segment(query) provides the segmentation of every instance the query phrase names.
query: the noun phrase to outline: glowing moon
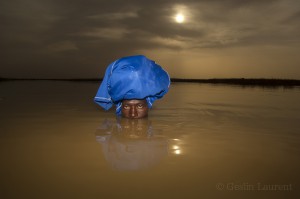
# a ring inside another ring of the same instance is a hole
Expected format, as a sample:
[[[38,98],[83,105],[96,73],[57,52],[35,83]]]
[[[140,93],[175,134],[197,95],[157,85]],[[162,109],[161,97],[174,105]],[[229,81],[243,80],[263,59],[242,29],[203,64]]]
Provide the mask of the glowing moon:
[[[184,15],[180,14],[177,14],[175,17],[175,21],[178,23],[183,23],[185,19]]]

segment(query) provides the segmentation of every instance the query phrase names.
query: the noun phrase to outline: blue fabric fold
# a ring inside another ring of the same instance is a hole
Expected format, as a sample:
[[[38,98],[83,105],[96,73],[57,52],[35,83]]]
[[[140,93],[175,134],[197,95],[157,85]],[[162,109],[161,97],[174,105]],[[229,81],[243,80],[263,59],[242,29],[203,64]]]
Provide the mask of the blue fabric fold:
[[[121,110],[122,100],[137,99],[146,99],[149,108],[151,108],[154,101],[161,98],[168,92],[170,84],[170,78],[167,72],[160,66],[153,61],[142,55],[135,55],[137,56],[132,56],[121,58],[115,61],[108,66],[106,70],[105,75],[101,84],[94,99],[96,103],[106,110],[110,109],[115,103],[116,107],[116,114],[119,115],[121,114]]]

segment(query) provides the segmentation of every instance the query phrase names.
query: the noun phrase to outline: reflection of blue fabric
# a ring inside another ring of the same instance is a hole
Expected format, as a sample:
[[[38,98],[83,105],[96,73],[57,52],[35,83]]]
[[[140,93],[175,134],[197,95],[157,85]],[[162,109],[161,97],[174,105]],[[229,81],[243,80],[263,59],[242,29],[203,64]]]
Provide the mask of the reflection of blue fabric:
[[[157,65],[154,61],[150,60],[142,55],[136,55],[138,56],[133,56],[121,58],[110,64],[106,70],[105,75],[96,95],[94,101],[106,110],[110,109],[114,103],[117,107],[116,110],[116,114],[121,115],[121,104],[122,100],[127,99],[146,99],[148,104],[149,108],[151,108],[154,101],[162,97],[167,93],[169,88],[170,82],[170,78],[166,71],[163,70],[161,66]]]

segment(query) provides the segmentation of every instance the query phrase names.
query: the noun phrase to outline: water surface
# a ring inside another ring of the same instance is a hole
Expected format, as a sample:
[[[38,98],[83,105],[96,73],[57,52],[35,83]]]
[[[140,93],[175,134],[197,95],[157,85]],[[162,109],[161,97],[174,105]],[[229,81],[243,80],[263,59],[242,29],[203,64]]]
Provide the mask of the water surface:
[[[183,198],[295,198],[299,195],[300,175],[298,171],[300,167],[300,88],[281,88],[246,87],[190,83],[173,83],[168,94],[162,100],[156,101],[147,119],[133,121],[116,118],[113,110],[106,112],[92,102],[100,83],[91,82],[30,81],[0,81],[0,149],[1,198],[109,198],[164,198],[168,199]]]

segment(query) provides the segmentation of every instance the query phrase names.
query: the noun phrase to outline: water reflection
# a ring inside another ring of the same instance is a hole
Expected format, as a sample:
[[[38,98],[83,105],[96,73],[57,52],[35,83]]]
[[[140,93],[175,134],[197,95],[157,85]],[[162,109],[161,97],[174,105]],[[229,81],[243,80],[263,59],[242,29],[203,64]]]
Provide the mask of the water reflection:
[[[114,120],[110,119],[106,119],[96,132],[96,139],[102,146],[103,153],[106,159],[112,167],[117,170],[141,170],[149,168],[159,164],[170,152],[174,154],[181,154],[180,146],[172,144],[170,147],[171,142],[169,138],[162,134],[162,130],[156,129],[153,127],[152,122],[148,119],[138,119],[118,118]]]

